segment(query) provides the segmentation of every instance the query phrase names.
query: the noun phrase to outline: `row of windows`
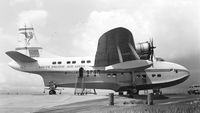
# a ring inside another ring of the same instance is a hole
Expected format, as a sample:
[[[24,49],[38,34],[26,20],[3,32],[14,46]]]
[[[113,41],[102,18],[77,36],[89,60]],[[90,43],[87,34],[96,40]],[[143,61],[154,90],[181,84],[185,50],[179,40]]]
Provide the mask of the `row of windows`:
[[[76,64],[76,61],[67,61],[66,64]],[[86,61],[84,60],[81,61],[82,64],[87,63],[91,63],[91,61],[89,60]],[[53,61],[52,64],[62,64],[62,62],[61,61],[55,62],[57,61]]]
[[[89,75],[94,75],[94,77],[95,77],[101,73],[98,71],[95,72],[94,70],[91,74],[91,71],[86,71],[87,73],[87,77],[89,77]],[[107,74],[107,77],[116,77],[118,75],[116,74]]]
[[[142,78],[146,78],[146,74],[139,75],[138,73],[137,78],[144,77]],[[157,77],[155,76],[160,77],[161,77],[161,74],[157,74],[156,76],[156,74],[152,74],[152,77]]]

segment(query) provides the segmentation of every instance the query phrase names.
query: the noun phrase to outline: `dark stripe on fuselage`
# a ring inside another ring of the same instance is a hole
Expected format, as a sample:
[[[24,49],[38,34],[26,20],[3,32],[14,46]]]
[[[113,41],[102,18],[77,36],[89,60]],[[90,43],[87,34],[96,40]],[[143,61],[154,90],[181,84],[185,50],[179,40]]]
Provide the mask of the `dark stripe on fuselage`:
[[[116,91],[121,87],[119,85],[115,83],[103,82],[97,83],[99,82],[92,81],[94,82],[84,83],[84,87],[83,85],[84,88],[93,89],[108,89]],[[69,83],[65,84],[57,84],[58,87],[68,87],[75,88],[75,83]],[[80,84],[77,84],[77,88],[81,88],[82,86],[81,82]]]

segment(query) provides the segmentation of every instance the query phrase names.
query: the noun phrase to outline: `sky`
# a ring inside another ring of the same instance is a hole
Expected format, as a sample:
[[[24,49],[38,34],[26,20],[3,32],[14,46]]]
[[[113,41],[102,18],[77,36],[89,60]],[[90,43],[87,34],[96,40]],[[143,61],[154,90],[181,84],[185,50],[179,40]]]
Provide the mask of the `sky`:
[[[188,68],[191,72],[191,77],[186,82],[186,84],[199,83],[200,79],[200,55],[200,0],[122,0],[83,0],[85,1],[77,0],[1,0],[0,3],[0,49],[0,90],[14,89],[18,88],[19,89],[32,89],[43,86],[42,78],[38,75],[24,73],[16,71],[9,67],[8,67],[7,63],[12,60],[4,53],[7,51],[14,50],[17,44],[18,34],[18,28],[26,23],[34,26],[37,39],[40,45],[47,51],[60,56],[94,56],[96,51],[98,39],[105,32],[116,27],[124,27],[130,30],[134,37],[135,43],[146,41],[153,37],[156,48],[155,51],[155,55],[163,58],[166,60],[181,64]]]

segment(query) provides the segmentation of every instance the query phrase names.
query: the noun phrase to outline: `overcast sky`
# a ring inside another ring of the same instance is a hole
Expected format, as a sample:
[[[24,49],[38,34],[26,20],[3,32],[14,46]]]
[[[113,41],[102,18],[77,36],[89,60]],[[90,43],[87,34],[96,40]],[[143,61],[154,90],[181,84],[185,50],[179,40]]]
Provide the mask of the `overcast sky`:
[[[96,49],[99,37],[105,32],[116,27],[126,27],[133,33],[134,39],[137,42],[149,40],[153,36],[156,47],[155,54],[167,60],[176,62],[185,66],[190,69],[195,76],[200,76],[199,70],[200,66],[200,1],[198,0],[83,0],[8,0],[1,0],[0,3],[0,50],[0,89],[15,87],[22,87],[25,85],[33,87],[41,86],[43,85],[41,77],[32,74],[28,74],[16,71],[7,66],[7,64],[11,59],[5,55],[5,51],[14,50],[17,44],[18,27],[25,24],[31,24],[34,26],[37,39],[43,48],[52,53],[62,56],[94,56]]]

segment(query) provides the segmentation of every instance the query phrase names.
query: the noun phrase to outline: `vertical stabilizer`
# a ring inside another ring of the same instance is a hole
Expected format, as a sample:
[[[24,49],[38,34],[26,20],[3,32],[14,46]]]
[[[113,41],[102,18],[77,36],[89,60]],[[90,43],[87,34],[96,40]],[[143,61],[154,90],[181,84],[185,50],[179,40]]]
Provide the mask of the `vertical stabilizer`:
[[[20,27],[19,30],[18,43],[16,48],[16,52],[17,51],[28,56],[33,57],[40,57],[40,53],[42,49],[37,42],[36,39],[34,32],[34,28],[32,27],[27,26],[25,25],[24,27]]]

